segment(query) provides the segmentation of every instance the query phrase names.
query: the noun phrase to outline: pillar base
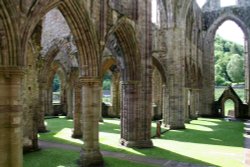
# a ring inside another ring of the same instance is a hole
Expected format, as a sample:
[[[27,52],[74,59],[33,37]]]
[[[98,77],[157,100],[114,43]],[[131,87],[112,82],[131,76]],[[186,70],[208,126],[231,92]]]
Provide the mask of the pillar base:
[[[185,125],[170,125],[170,129],[173,130],[177,130],[186,129]]]
[[[137,148],[152,148],[153,146],[152,140],[148,140],[134,141],[128,141],[124,139],[120,139],[120,144],[126,147]]]
[[[82,139],[82,136],[84,135],[77,133],[73,133],[71,137],[77,139]]]
[[[71,115],[67,115],[66,118],[69,119],[73,119],[73,116]]]
[[[187,119],[186,118],[185,123],[190,124],[190,122],[193,120],[191,119]]]
[[[38,129],[38,133],[45,133],[49,132],[46,128],[46,126],[42,126],[44,127],[38,127],[37,131]]]
[[[193,120],[197,120],[199,118],[196,116],[191,116],[190,119]]]
[[[23,152],[24,154],[32,152],[38,151],[41,149],[37,146],[23,146]]]
[[[80,167],[102,167],[104,165],[104,161],[102,155],[98,149],[98,151],[96,150],[91,150],[85,151],[83,148],[81,151],[80,160],[78,162]]]

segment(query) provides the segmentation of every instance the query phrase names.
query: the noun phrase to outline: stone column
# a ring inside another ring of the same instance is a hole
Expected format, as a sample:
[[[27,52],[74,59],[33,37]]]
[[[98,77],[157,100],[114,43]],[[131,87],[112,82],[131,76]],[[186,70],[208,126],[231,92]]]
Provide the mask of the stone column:
[[[144,117],[145,117],[145,111],[141,111],[140,108],[140,99],[141,99],[139,90],[140,88],[139,81],[125,81],[127,82],[122,82],[121,87],[121,119],[121,139],[120,141],[122,145],[129,147],[137,147],[141,148],[152,147],[152,141],[148,138],[142,138],[142,136],[148,136],[149,133],[150,135],[150,129],[147,129],[145,125],[147,122]],[[151,106],[151,104],[148,105]]]
[[[53,100],[53,90],[52,86],[49,87],[48,98],[49,96],[48,101],[48,107],[50,115],[52,115],[54,113]]]
[[[45,100],[45,111],[46,115],[53,115],[54,112],[53,107],[53,92],[52,87],[48,87],[48,84],[46,87],[46,92],[45,97],[47,97],[43,100]]]
[[[72,87],[73,86],[69,85],[68,84],[66,92],[67,96],[67,117],[68,119],[72,119],[73,117],[73,92]]]
[[[44,123],[44,117],[46,112],[47,104],[46,102],[48,97],[47,96],[47,83],[39,83],[39,110],[37,116],[38,116],[37,119],[37,124],[38,132],[40,133],[47,132],[46,127]]]
[[[191,103],[190,96],[190,89],[189,88],[185,88],[185,93],[183,94],[185,94],[184,98],[185,104],[184,110],[185,118],[185,123],[190,123],[190,112],[191,108],[190,104],[191,106],[190,101]]]
[[[111,116],[116,117],[120,117],[120,73],[114,72],[113,71],[112,80],[111,90],[112,106],[112,113],[108,114]]]
[[[23,70],[19,69],[15,67],[1,67],[0,70],[0,121],[0,162],[0,167],[22,167],[23,163],[23,158],[22,145],[23,147],[22,138],[22,116],[23,112],[22,111],[21,90],[22,90],[21,86],[22,84]]]
[[[183,82],[179,82],[182,81],[182,76],[180,75],[174,74],[176,75],[171,75],[169,79],[170,84],[169,87],[169,108],[171,113],[170,114],[170,128],[173,129],[185,129],[185,107],[185,89],[183,85]]]
[[[190,117],[192,119],[197,119],[198,114],[197,116],[197,114],[199,110],[199,90],[195,89],[192,89],[191,94],[191,99],[190,97],[191,102]]]
[[[169,108],[171,113],[170,116],[170,128],[173,129],[184,129],[185,127],[185,97],[185,58],[184,60],[185,52],[185,32],[184,28],[180,27],[169,27],[166,33],[167,37],[168,37],[166,42],[167,46],[168,54],[169,55],[167,65],[167,70],[168,82],[167,87],[169,94]]]
[[[102,89],[101,80],[97,79],[90,79],[80,78],[81,90],[82,99],[81,100],[82,121],[83,139],[84,143],[82,148],[80,160],[80,165],[85,167],[86,166],[96,166],[101,165],[103,164],[103,160],[102,156],[100,152],[99,143],[99,129],[98,131],[99,123],[99,114],[101,110],[101,101],[102,97],[101,92]]]
[[[169,126],[170,117],[169,104],[169,99],[167,91],[167,89],[166,85],[163,85],[162,88],[162,101],[163,101],[162,105],[163,111],[162,110],[163,116],[163,122],[166,128],[167,127]]]
[[[74,90],[75,90],[74,94],[75,96],[74,100],[75,105],[73,115],[74,123],[74,127],[72,137],[75,138],[82,138],[82,131],[81,126],[82,128],[81,121],[81,114],[82,116],[81,109],[81,88],[78,86],[76,86]]]

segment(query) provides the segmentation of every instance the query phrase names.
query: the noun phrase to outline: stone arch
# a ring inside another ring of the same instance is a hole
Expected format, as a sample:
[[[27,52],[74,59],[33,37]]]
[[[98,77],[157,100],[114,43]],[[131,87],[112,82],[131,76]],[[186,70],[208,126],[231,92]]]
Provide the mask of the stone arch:
[[[238,101],[231,97],[226,98],[222,99],[222,107],[221,105],[222,109],[221,111],[222,113],[221,114],[224,118],[226,116],[225,113],[226,112],[225,109],[226,102],[229,100],[232,100],[234,104],[234,117],[238,116],[239,114],[238,115],[239,111],[238,112],[239,108],[239,104]]]
[[[105,73],[106,72],[107,72],[109,68],[113,65],[117,64],[117,62],[115,58],[111,56],[105,56],[105,58],[103,58],[102,63],[101,73],[101,77],[103,77]]]
[[[63,85],[65,85],[67,81],[67,76],[66,71],[63,65],[57,61],[55,61],[51,64],[51,68],[49,69],[47,70],[49,70],[47,74],[48,78],[47,81],[48,85],[51,85],[53,81],[54,76],[57,72]]]
[[[246,105],[244,105],[242,101],[234,90],[230,85],[222,94],[218,100],[214,104],[217,114],[218,115],[224,117],[225,115],[225,102],[230,99],[231,100],[234,102],[234,117],[237,118],[244,118],[247,112],[246,111]]]
[[[1,25],[4,31],[4,32],[0,34],[1,35],[0,42],[1,47],[6,49],[4,54],[5,55],[0,55],[0,63],[1,65],[12,66],[16,66],[20,65],[20,58],[19,53],[20,39],[18,33],[18,24],[15,20],[14,22],[14,18],[18,17],[17,11],[15,10],[14,6],[16,6],[15,2],[13,1],[1,1],[0,4],[0,14],[2,25]]]
[[[247,69],[249,65],[248,66],[249,62],[248,61],[250,57],[249,50],[249,29],[247,25],[244,20],[230,12],[225,13],[217,16],[210,25],[207,30],[204,41],[204,52],[203,67],[203,71],[206,71],[206,75],[203,78],[203,83],[202,83],[206,88],[203,92],[203,98],[205,98],[208,100],[204,101],[204,115],[216,115],[215,111],[211,111],[211,107],[214,101],[214,49],[214,42],[215,34],[218,28],[221,24],[227,20],[230,20],[235,22],[242,30],[245,36],[245,41],[246,45],[245,47],[246,51],[245,60],[245,64],[247,68],[245,69],[246,87],[249,87],[249,81],[248,83],[249,77],[249,73]],[[247,96],[249,96],[248,94],[247,92]]]
[[[166,71],[164,67],[158,59],[153,56],[152,57],[152,62],[154,66],[158,69],[161,75],[162,80],[164,85],[166,85],[167,80]]]
[[[211,25],[208,29],[207,33],[206,34],[206,39],[210,40],[207,42],[211,42],[214,38],[216,32],[220,25],[222,25],[226,20],[230,20],[235,22],[242,30],[245,36],[245,38],[247,38],[248,40],[249,34],[249,30],[247,26],[246,25],[243,20],[241,20],[238,16],[231,13],[227,13],[220,15],[216,18],[215,19]]]
[[[98,77],[99,75],[100,58],[98,52],[99,47],[93,25],[92,24],[88,15],[88,13],[83,4],[78,4],[78,1],[70,0],[63,1],[55,0],[52,1],[41,1],[40,3],[36,3],[32,8],[28,14],[28,18],[24,25],[26,25],[22,33],[23,34],[22,41],[22,53],[24,57],[26,52],[27,42],[31,35],[35,27],[39,21],[46,13],[52,9],[57,7],[63,15],[66,20],[75,39],[77,49],[78,49],[79,58],[80,74],[82,76],[94,77]],[[21,62],[25,64],[24,58]]]
[[[110,95],[111,100],[111,104],[103,104],[102,113],[103,116],[116,117],[120,118],[120,75],[121,71],[119,69],[117,59],[112,55],[104,55],[102,61],[102,65],[101,76],[103,77],[106,72],[110,70],[112,74],[111,79]]]
[[[63,65],[59,62],[58,61],[54,61],[51,66],[50,70],[48,74],[48,78],[47,83],[50,88],[48,94],[49,92],[50,101],[49,101],[53,115],[57,115],[60,113],[65,114],[67,113],[67,109],[65,107],[66,103],[67,105],[66,97],[66,93],[67,75],[66,70]],[[61,82],[60,97],[60,105],[59,105],[56,107],[55,108],[52,104],[53,94],[52,86],[54,77],[57,73],[59,77]]]
[[[122,80],[124,81],[133,80],[139,80],[140,78],[140,51],[139,51],[135,33],[132,21],[131,21],[125,17],[122,17],[117,23],[110,31],[108,35],[107,34],[106,46],[116,58],[117,62],[121,63],[119,65],[123,72],[122,76]]]
[[[150,120],[145,115],[145,119],[138,119],[137,115],[141,115],[143,117],[145,110],[141,112],[140,111],[142,104],[140,100],[142,92],[141,65],[141,57],[140,48],[139,44],[137,40],[137,35],[135,31],[135,26],[134,22],[126,17],[121,17],[111,29],[106,38],[106,46],[115,57],[121,70],[121,99],[120,103],[121,109],[121,136],[120,143],[125,146],[130,147],[138,147],[143,148],[148,147],[152,147],[152,141],[148,138],[150,133],[145,133],[141,135],[138,135],[138,132],[145,132],[142,130],[148,130],[146,125],[150,125],[146,121]]]
[[[40,72],[39,79],[40,82],[46,82],[47,74],[49,73],[50,67],[54,61],[55,57],[57,56],[60,51],[68,41],[67,41],[64,39],[57,39],[55,40],[53,41],[55,42],[52,42],[51,46],[48,50],[44,55],[44,59],[43,61],[44,63],[42,68]]]

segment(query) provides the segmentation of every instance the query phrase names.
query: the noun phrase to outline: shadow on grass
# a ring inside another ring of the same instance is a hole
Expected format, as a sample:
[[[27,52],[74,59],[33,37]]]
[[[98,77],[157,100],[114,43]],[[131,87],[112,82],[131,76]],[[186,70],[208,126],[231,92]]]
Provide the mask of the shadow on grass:
[[[162,134],[162,139],[194,143],[206,144],[215,145],[227,146],[236,147],[243,147],[243,141],[244,143],[243,136],[243,127],[244,127],[243,123],[239,122],[228,122],[221,120],[215,121],[217,120],[208,120],[210,121],[200,119],[198,120],[192,121],[191,123],[186,125],[187,129],[183,130],[173,130],[169,131],[163,135]],[[202,130],[196,130],[200,128]]]
[[[153,148],[140,149],[134,148],[133,150],[141,154],[141,156],[149,157],[159,159],[171,160],[175,161],[182,160],[178,162],[184,162],[188,163],[205,165],[210,166],[214,166],[216,165],[206,162],[193,158],[181,155],[174,152],[157,147],[154,146]],[[100,144],[101,150],[105,150],[122,153],[131,155],[131,152],[125,149],[112,147],[113,146],[102,144]],[[161,158],[159,158],[159,155],[161,155]],[[138,153],[137,155],[139,156]],[[133,153],[132,154],[133,156]]]
[[[207,119],[201,118],[190,123],[186,125],[187,129],[183,130],[172,130],[162,135],[161,139],[165,140],[169,140],[185,142],[215,145],[227,146],[236,147],[243,147],[243,123],[237,122],[227,122],[223,120],[217,119]],[[187,162],[200,164],[207,165],[214,165],[203,161],[182,155],[159,147],[155,147],[150,149],[131,149],[135,151],[134,153],[125,148],[119,147],[114,147],[110,145],[102,144],[100,142],[101,149],[104,150],[116,152],[120,152],[128,154],[136,154],[136,152],[142,155],[150,157],[161,157],[165,158],[169,160],[179,160],[183,162]],[[42,139],[48,139],[48,141],[57,141],[61,143],[68,144],[80,145],[82,144],[77,144],[68,140],[63,139],[55,137],[54,135],[64,128],[73,128],[73,122],[64,120],[68,120],[64,118],[55,119],[47,120],[50,132],[45,134],[40,134]],[[112,119],[108,119],[99,125],[100,132],[104,132],[116,134],[120,134],[120,127],[119,123],[115,122],[113,124]],[[155,130],[155,127],[152,127],[152,130]]]

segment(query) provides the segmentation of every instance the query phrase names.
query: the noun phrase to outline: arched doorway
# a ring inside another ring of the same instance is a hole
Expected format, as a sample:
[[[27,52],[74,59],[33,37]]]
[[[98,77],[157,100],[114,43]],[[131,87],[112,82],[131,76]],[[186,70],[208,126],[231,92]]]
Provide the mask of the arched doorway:
[[[214,98],[214,94],[215,78],[214,80],[215,72],[214,64],[215,62],[214,43],[216,35],[216,32],[221,25],[226,21],[232,21],[238,25],[241,29],[245,37],[244,42],[244,52],[243,56],[245,61],[244,62],[244,66],[248,67],[249,61],[249,56],[250,56],[248,51],[249,49],[249,30],[241,16],[235,15],[230,12],[226,13],[222,13],[218,12],[217,16],[212,19],[207,26],[208,26],[207,32],[205,37],[204,48],[203,70],[203,71],[207,71],[203,78],[203,87],[206,88],[202,90],[203,106],[204,110],[202,111],[202,115],[205,116],[215,116],[217,111],[212,110],[211,107],[215,99]],[[248,102],[249,96],[249,90],[248,92],[249,86],[249,73],[246,67],[244,74],[245,72],[245,92],[246,102]]]
[[[228,99],[225,101],[224,102],[222,110],[222,114],[224,117],[228,117],[235,118],[235,112],[236,108],[235,103],[232,99]]]
[[[247,74],[246,62],[247,58],[245,54],[246,50],[244,46],[244,35],[242,30],[234,21],[226,20],[221,25],[217,30],[216,33],[214,45],[214,57],[215,89],[215,101],[219,98],[223,91],[228,85],[232,85],[232,86],[243,102],[247,100],[245,95],[246,90],[245,81],[245,74]],[[238,35],[230,35],[231,31],[234,31]],[[226,32],[229,26],[232,30]]]

